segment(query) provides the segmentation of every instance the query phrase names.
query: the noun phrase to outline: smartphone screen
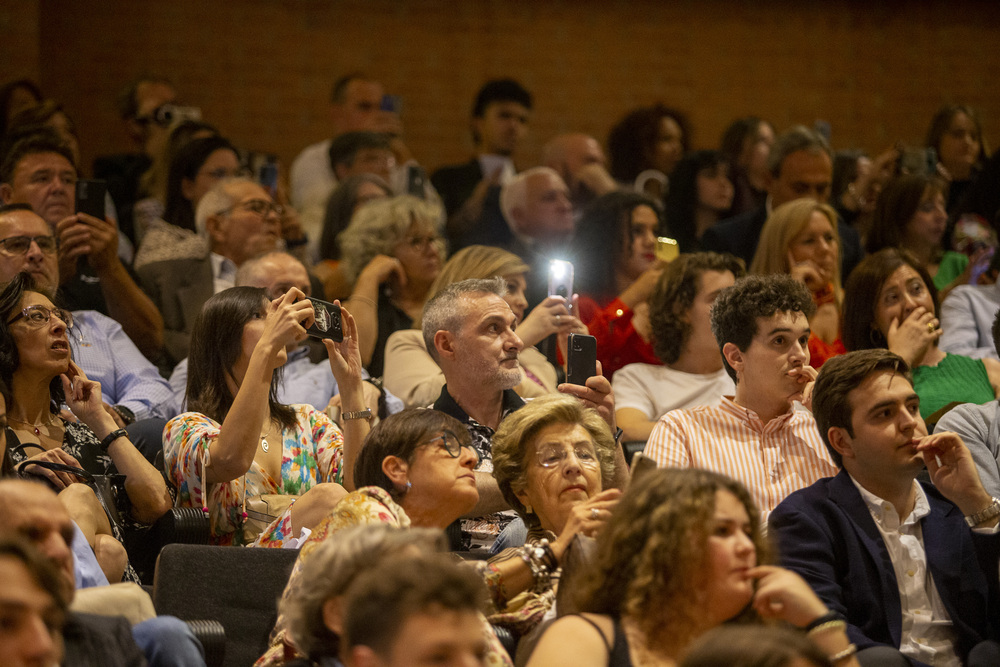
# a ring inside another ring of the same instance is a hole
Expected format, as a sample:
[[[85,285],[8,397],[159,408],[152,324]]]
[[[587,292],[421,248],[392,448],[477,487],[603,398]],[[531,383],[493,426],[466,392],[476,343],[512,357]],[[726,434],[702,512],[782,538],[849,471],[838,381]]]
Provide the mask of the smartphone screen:
[[[566,381],[571,384],[584,386],[589,378],[597,375],[596,362],[596,337],[589,335],[572,333],[568,335],[567,350],[567,373]]]
[[[343,338],[342,320],[340,306],[314,298],[308,298],[313,307],[315,319],[314,324],[307,328],[307,334],[312,337],[320,339],[330,339],[336,342],[341,342]]]
[[[76,182],[75,191],[75,212],[86,214],[102,220],[106,219],[105,207],[106,193],[107,188],[106,181],[81,179]]]
[[[574,281],[574,268],[572,263],[564,260],[550,260],[548,284],[548,296],[554,296],[552,295],[563,297],[566,301],[567,309],[572,313],[573,279]]]
[[[666,263],[673,262],[679,255],[679,245],[675,239],[664,237],[658,237],[656,243],[655,256],[660,260]]]

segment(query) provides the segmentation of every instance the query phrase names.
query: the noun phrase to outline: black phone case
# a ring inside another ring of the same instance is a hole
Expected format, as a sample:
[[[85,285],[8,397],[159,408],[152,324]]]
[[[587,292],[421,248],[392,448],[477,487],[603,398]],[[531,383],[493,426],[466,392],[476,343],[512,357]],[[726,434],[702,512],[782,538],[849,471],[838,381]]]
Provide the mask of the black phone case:
[[[567,383],[579,385],[585,385],[587,379],[596,375],[596,337],[582,334],[570,334],[568,338],[567,369]]]

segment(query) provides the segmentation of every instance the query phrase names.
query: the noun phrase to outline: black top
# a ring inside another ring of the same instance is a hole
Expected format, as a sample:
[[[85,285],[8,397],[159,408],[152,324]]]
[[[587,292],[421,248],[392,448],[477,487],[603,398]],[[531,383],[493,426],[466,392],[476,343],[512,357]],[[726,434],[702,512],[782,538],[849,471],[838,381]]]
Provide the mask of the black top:
[[[603,631],[593,621],[582,615],[577,616],[592,626],[593,626],[600,636],[608,652],[608,667],[632,667],[629,651],[628,642],[620,622],[617,618],[613,619],[613,626],[614,638],[613,645],[609,643]]]
[[[386,289],[380,289],[378,301],[377,332],[375,345],[372,357],[367,367],[369,374],[373,377],[381,377],[384,371],[385,349],[388,337],[394,332],[412,328],[413,322],[407,313],[394,305],[389,296]]]

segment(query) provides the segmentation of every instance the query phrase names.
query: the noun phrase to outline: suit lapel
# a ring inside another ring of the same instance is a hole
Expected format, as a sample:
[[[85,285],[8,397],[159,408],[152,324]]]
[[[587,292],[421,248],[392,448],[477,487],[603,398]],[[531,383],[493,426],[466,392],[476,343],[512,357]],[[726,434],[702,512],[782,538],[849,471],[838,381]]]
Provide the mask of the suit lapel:
[[[189,267],[190,271],[186,279],[177,289],[177,296],[183,315],[184,322],[183,331],[193,331],[194,323],[203,305],[214,294],[214,279],[212,272],[210,259],[207,257],[202,260],[197,260]]]

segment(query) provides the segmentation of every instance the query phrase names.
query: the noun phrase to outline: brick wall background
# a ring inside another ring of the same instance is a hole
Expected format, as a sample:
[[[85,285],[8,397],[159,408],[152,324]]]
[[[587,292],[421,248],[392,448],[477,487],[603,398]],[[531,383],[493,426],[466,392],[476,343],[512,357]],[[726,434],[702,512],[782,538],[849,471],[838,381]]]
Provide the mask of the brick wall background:
[[[125,149],[125,136],[112,106],[116,92],[141,70],[170,76],[183,98],[239,145],[275,152],[288,163],[302,147],[326,136],[329,86],[336,75],[364,68],[402,98],[406,141],[428,167],[466,159],[471,147],[466,122],[473,94],[485,79],[506,74],[520,78],[537,98],[530,140],[518,163],[531,165],[545,140],[560,131],[584,130],[604,141],[611,125],[629,108],[659,100],[687,111],[693,120],[695,147],[714,146],[730,119],[753,112],[771,120],[779,130],[795,122],[830,121],[835,148],[861,146],[876,151],[899,139],[920,142],[935,109],[944,102],[965,101],[983,110],[990,146],[1000,144],[1000,3],[933,0],[918,2],[829,0],[825,2],[672,0],[105,0],[16,0],[0,11],[0,54],[5,80],[22,74],[37,78],[46,94],[64,102],[81,129],[85,165],[97,154]]]

